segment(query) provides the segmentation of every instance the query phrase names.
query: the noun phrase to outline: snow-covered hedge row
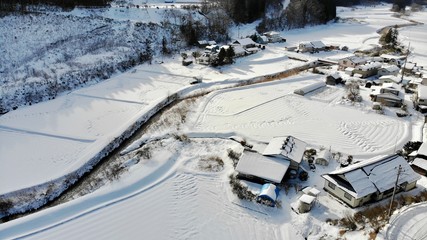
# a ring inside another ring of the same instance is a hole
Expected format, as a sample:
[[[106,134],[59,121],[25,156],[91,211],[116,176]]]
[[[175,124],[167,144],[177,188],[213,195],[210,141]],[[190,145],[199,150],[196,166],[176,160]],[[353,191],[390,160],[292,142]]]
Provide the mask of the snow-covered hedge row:
[[[126,70],[142,62],[149,61],[151,57],[163,49],[162,44],[171,52],[175,51],[178,47],[169,41],[173,26],[166,28],[150,23],[135,23],[128,21],[116,21],[104,18],[67,16],[56,14],[42,14],[12,15],[0,18],[0,84],[0,114],[26,104],[30,104],[51,99],[64,92],[109,78],[114,72]]]

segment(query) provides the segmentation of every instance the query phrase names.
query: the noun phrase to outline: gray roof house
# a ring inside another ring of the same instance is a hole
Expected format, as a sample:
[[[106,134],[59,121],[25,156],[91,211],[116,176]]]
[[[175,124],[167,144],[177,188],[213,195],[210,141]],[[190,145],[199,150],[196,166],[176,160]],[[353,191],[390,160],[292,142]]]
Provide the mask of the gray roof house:
[[[347,167],[336,170],[328,174],[321,175],[325,179],[324,190],[352,207],[358,207],[370,202],[379,201],[392,195],[394,188],[399,167],[401,168],[401,173],[399,177],[397,191],[408,191],[416,187],[416,183],[421,177],[417,174],[414,171],[403,157],[395,155],[377,157],[354,164]]]

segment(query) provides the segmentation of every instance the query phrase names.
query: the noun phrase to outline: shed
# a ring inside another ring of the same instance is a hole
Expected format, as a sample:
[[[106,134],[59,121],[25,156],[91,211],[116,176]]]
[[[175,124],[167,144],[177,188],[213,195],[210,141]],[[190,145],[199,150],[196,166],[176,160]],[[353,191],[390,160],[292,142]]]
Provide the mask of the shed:
[[[303,96],[318,89],[322,88],[326,86],[326,83],[324,82],[317,82],[298,89],[294,90],[294,94],[297,94]]]
[[[332,74],[327,76],[326,79],[326,84],[329,85],[336,85],[342,83],[342,79],[340,75],[338,73],[334,73]]]
[[[260,193],[257,198],[257,202],[262,202],[272,207],[276,206],[275,205],[276,200],[279,194],[280,190],[276,185],[269,183],[265,183],[267,184],[262,185]]]
[[[300,213],[304,213],[309,212],[314,204],[316,198],[313,196],[307,194],[303,194],[299,199],[300,204],[299,205],[298,209]]]
[[[322,150],[324,151],[320,151],[317,155],[317,158],[315,159],[315,163],[320,165],[325,166],[329,165],[329,162],[331,158],[331,154],[329,150]]]

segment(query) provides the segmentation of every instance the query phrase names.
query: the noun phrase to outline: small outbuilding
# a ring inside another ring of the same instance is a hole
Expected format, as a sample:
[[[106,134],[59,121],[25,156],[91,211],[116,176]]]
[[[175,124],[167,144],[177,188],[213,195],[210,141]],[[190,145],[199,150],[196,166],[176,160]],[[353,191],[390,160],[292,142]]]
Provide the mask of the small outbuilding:
[[[299,205],[298,210],[300,213],[304,213],[309,212],[312,208],[314,204],[316,198],[313,196],[307,194],[303,194],[299,199]]]
[[[315,163],[319,165],[326,166],[328,166],[331,158],[331,154],[329,150],[322,150],[324,151],[320,151],[317,155],[317,158],[315,159]]]
[[[326,84],[329,85],[336,85],[342,83],[342,79],[340,75],[337,73],[333,73],[335,74],[328,75],[326,78]]]
[[[378,71],[378,75],[381,76],[391,76],[389,75],[395,76],[399,73],[400,69],[398,66],[394,65],[387,65],[389,66],[384,66],[379,69]]]
[[[269,183],[265,183],[267,184],[262,185],[260,193],[257,198],[257,202],[261,202],[269,206],[274,207],[276,203],[277,198],[279,194],[280,190],[276,185]]]

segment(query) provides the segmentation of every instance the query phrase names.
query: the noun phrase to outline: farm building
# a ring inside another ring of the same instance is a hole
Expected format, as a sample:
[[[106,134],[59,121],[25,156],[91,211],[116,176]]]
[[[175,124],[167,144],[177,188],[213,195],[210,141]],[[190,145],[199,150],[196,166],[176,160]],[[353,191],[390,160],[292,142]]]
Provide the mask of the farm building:
[[[395,65],[387,65],[389,66],[384,66],[379,69],[378,71],[378,75],[381,76],[391,76],[389,75],[395,76],[399,74],[400,68]]]
[[[294,90],[294,93],[299,95],[303,96],[309,93],[324,87],[326,86],[326,83],[324,82],[317,82],[298,89]]]
[[[239,178],[248,180],[253,182],[262,183],[281,183],[284,178],[287,171],[290,165],[290,161],[285,159],[277,158],[269,156],[264,156],[256,152],[248,150],[245,150],[238,163],[236,169]]]
[[[402,99],[394,94],[390,93],[379,93],[381,94],[373,95],[372,96],[372,101],[381,103],[386,106],[391,107],[401,107],[403,103],[403,99]]]
[[[326,84],[329,85],[336,85],[342,83],[342,79],[340,75],[337,73],[333,73],[335,74],[328,75],[326,78]]]
[[[325,180],[324,189],[332,195],[338,198],[347,204],[352,207],[358,207],[370,202],[379,201],[392,195],[396,180],[399,167],[404,174],[400,174],[397,184],[399,185],[398,191],[407,191],[416,187],[416,183],[420,178],[409,165],[407,161],[403,157],[396,155],[383,156],[365,160],[322,176]]]
[[[232,47],[234,51],[235,55],[234,56],[235,58],[244,56],[248,54],[244,48],[240,45],[232,45]]]
[[[298,170],[300,164],[306,149],[307,143],[296,138],[292,136],[285,137],[276,137],[271,140],[265,149],[263,153],[264,156],[270,156],[275,157],[281,160],[286,160],[290,161],[290,169]]]
[[[263,202],[272,207],[274,207],[278,196],[280,191],[280,189],[275,186],[276,185],[269,183],[267,183],[262,185],[260,193],[257,198],[257,202]]]
[[[314,41],[310,42],[303,42],[299,43],[298,47],[298,51],[301,52],[316,52],[325,50],[326,46],[322,41]]]
[[[358,66],[367,63],[367,60],[364,58],[359,57],[355,56],[351,56],[353,57],[349,57],[341,59],[338,61],[339,69],[353,68],[353,69]]]
[[[365,78],[376,75],[378,73],[378,69],[381,67],[381,63],[375,62],[371,63],[370,63],[363,65],[359,65],[355,68],[354,73],[355,74],[360,74],[361,76],[361,78]]]
[[[314,187],[306,187],[302,189],[302,191],[303,193],[311,196],[316,197],[320,194],[320,191]]]

